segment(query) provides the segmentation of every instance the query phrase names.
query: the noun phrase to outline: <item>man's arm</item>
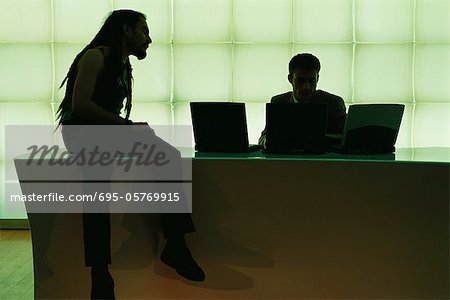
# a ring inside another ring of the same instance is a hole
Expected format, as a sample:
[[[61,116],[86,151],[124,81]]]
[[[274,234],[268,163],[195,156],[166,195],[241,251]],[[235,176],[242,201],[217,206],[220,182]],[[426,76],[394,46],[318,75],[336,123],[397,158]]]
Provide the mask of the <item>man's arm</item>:
[[[102,108],[92,101],[92,97],[94,92],[98,74],[99,74],[103,67],[104,60],[101,51],[97,49],[90,49],[82,56],[78,64],[78,70],[73,92],[72,97],[72,111],[80,116],[96,123],[111,124],[125,124],[125,119],[118,116]]]
[[[258,144],[262,146],[264,149],[266,146],[266,131],[267,125],[265,125],[265,127],[263,131],[262,130],[261,135],[258,141]],[[273,101],[274,97],[271,98],[271,103],[273,103]]]
[[[286,92],[286,93],[273,96],[271,99],[270,103],[290,103],[293,101],[292,98],[292,92]],[[262,132],[260,137],[257,143],[265,148],[266,144],[266,125],[264,129]]]
[[[342,98],[339,97],[334,107],[334,111],[332,112],[333,116],[333,121],[332,126],[330,126],[329,134],[330,133],[343,133],[344,128],[347,116],[345,104]]]
[[[260,137],[258,141],[258,144],[262,146],[264,148],[265,148],[266,142],[266,127],[262,132]]]
[[[266,131],[267,125],[265,125],[265,127],[263,131],[262,130],[261,135],[258,141],[258,144],[262,146],[264,149],[266,145]],[[270,102],[273,103],[274,103],[274,98],[278,97],[277,96],[273,96],[275,97],[272,97]]]

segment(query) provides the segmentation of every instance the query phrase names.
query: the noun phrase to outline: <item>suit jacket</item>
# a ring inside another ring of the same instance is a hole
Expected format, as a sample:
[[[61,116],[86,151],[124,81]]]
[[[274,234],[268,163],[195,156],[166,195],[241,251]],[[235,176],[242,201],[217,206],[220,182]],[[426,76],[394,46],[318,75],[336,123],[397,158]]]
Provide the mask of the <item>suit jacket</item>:
[[[327,133],[342,133],[345,123],[347,117],[345,104],[342,98],[336,95],[327,92],[322,90],[317,90],[312,98],[309,103],[326,104],[328,109],[327,120]],[[295,103],[293,97],[293,92],[291,91],[281,94],[277,95],[271,98],[271,103]],[[259,140],[259,144],[265,146],[266,137],[265,133],[266,129],[264,129]]]

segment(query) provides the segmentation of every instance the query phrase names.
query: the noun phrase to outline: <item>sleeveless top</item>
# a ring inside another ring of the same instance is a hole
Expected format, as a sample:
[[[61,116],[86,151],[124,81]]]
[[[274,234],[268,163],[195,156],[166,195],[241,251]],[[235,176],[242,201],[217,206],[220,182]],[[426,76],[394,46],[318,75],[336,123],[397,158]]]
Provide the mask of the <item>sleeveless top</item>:
[[[111,60],[111,55],[104,58],[104,69],[98,74],[93,94],[91,100],[99,106],[108,111],[119,116],[123,106],[123,102],[128,93],[128,75],[126,69],[127,61],[121,65],[121,69],[119,75],[114,69],[114,64]],[[61,111],[61,118],[60,123],[64,125],[85,124],[83,125],[94,124],[100,124],[97,122],[93,122],[85,119],[72,111],[72,97],[75,80],[77,74],[74,75],[72,80],[67,82],[67,87],[64,100],[66,102]]]

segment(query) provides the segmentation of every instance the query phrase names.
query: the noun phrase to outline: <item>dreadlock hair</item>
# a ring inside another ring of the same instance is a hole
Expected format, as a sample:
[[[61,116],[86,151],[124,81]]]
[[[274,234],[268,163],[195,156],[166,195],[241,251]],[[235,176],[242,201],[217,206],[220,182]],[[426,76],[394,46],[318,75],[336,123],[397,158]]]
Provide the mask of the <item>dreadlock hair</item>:
[[[146,19],[146,16],[140,12],[132,10],[116,10],[109,14],[100,30],[89,44],[85,46],[83,50],[79,52],[72,63],[66,76],[62,82],[59,88],[62,88],[67,81],[67,83],[65,95],[57,111],[57,118],[60,124],[63,111],[72,105],[72,101],[71,99],[74,87],[76,74],[76,68],[81,57],[89,50],[101,46],[110,46],[111,52],[107,60],[105,58],[105,64],[109,64],[114,73],[111,75],[118,79],[121,75],[122,69],[122,26],[125,24],[135,27],[140,18]],[[128,80],[127,85],[127,99],[125,107],[126,114],[126,118],[128,121],[131,110],[132,104],[132,93],[131,89],[132,83],[132,69],[129,61],[127,58],[125,65]]]

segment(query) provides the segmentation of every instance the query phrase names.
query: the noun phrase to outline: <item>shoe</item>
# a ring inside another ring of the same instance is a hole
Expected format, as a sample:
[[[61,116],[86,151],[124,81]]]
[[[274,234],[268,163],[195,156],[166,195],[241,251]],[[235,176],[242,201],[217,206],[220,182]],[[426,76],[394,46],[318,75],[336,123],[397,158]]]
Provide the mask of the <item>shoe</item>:
[[[186,247],[177,248],[173,247],[168,247],[166,246],[163,251],[160,258],[163,263],[176,270],[179,275],[187,279],[192,281],[196,281],[200,282],[205,280],[205,274],[203,271],[193,258],[188,248]]]
[[[108,270],[99,272],[97,271],[92,271],[91,274],[92,285],[91,288],[91,299],[111,299],[115,300],[114,286],[114,282],[112,277]]]

